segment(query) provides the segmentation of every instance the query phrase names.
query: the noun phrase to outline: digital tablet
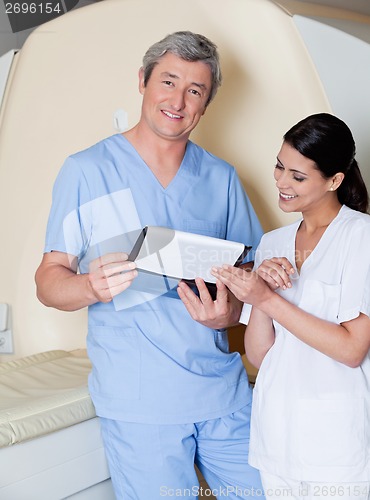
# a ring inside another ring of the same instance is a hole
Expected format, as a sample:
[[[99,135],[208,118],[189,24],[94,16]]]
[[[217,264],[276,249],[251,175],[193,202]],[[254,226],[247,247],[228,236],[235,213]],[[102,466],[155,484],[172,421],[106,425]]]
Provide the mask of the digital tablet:
[[[241,264],[252,247],[239,242],[225,240],[213,237],[175,230],[166,227],[154,226],[145,226],[141,231],[129,255],[129,260],[135,261],[138,271],[150,275],[156,275],[168,280],[168,288],[172,289],[178,281],[184,281],[195,290],[195,278],[199,277],[204,280],[213,298],[215,298],[216,290],[216,279],[211,273],[212,267],[218,267],[226,263],[237,267]],[[155,280],[147,278],[146,282],[152,287]]]

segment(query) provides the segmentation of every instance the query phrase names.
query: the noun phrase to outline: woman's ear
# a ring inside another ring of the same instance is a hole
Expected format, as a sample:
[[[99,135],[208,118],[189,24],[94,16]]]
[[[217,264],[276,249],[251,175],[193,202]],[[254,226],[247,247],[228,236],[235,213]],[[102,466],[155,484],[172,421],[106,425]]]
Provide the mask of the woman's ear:
[[[341,184],[342,183],[345,176],[342,172],[338,172],[333,176],[332,181],[330,187],[330,191],[334,191],[338,189]]]

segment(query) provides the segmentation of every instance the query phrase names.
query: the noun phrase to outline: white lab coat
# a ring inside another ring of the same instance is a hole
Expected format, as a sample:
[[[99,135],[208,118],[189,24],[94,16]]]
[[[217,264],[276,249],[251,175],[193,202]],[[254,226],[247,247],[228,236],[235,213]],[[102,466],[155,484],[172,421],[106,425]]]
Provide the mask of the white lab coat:
[[[368,353],[360,367],[352,368],[336,361],[303,343],[278,323],[274,322],[276,338],[274,344],[263,360],[254,389],[249,460],[253,466],[274,475],[305,481],[353,482],[370,480],[370,357]],[[370,217],[343,206],[323,235],[317,246],[303,264],[300,274],[293,275],[293,288],[277,292],[304,310],[318,317],[338,324],[356,318],[361,312],[369,316],[370,312]],[[295,238],[300,220],[290,225],[266,234],[262,239],[256,256],[255,267],[264,259],[284,255],[295,266]],[[245,305],[240,321],[247,323],[250,306]]]

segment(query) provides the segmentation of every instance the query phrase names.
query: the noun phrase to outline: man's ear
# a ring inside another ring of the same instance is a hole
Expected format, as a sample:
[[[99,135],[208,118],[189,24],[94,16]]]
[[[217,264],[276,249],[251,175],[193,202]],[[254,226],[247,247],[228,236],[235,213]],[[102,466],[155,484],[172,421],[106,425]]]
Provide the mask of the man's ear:
[[[139,70],[138,76],[139,78],[139,93],[143,95],[145,91],[144,76],[144,70],[142,66]]]

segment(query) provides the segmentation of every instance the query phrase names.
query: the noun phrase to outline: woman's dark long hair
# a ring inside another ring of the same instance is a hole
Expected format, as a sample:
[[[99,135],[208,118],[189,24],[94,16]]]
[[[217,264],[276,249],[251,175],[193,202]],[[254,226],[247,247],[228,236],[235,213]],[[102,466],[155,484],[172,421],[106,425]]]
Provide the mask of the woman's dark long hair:
[[[360,212],[367,213],[369,205],[368,192],[355,157],[356,149],[352,134],[348,126],[336,116],[326,113],[311,115],[300,121],[289,130],[284,136],[284,140],[304,156],[314,161],[318,169],[324,178],[329,178],[341,171],[345,176],[337,191],[338,199],[340,203]]]

